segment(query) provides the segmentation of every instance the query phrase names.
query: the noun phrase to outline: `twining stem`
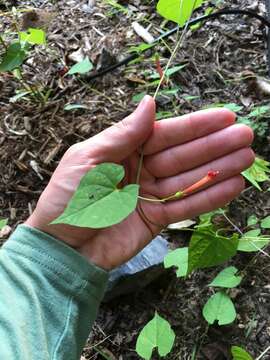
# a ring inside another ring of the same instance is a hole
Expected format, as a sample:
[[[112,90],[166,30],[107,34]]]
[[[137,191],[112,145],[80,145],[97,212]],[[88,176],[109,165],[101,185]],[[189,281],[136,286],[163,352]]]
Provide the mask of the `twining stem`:
[[[171,55],[166,66],[155,92],[153,97],[155,100],[157,96],[162,85],[164,81],[168,70],[180,46],[181,46],[187,31],[189,22],[196,4],[196,0],[194,0],[192,10],[188,20],[186,22],[180,38],[178,39],[179,35],[179,31],[180,27],[178,27],[177,36],[177,42]],[[143,147],[141,147],[141,151],[140,156],[137,172],[136,180],[136,184],[139,184],[142,168],[144,156]],[[180,12],[180,14],[182,14],[183,6],[183,1],[181,1]]]

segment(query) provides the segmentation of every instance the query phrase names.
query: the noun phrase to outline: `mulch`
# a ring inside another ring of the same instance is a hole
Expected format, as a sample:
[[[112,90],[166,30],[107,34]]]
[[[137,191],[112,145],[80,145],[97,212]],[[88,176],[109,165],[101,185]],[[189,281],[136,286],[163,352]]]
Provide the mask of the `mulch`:
[[[135,62],[94,80],[85,75],[79,77],[63,76],[66,68],[74,64],[74,57],[81,53],[88,56],[96,69],[102,69],[127,56],[131,47],[140,44],[141,40],[132,29],[132,22],[136,21],[148,29],[154,37],[158,37],[163,30],[172,28],[173,24],[167,23],[156,14],[154,0],[119,1],[125,9],[110,6],[108,1],[97,2],[92,12],[86,6],[89,1],[71,0],[65,1],[29,0],[17,5],[20,10],[36,8],[35,13],[17,12],[17,26],[22,27],[33,23],[46,29],[48,42],[46,48],[36,47],[23,66],[24,81],[40,88],[49,97],[44,104],[35,97],[28,96],[13,103],[9,101],[23,86],[9,74],[0,74],[0,217],[7,217],[12,228],[25,220],[33,210],[38,199],[63,154],[72,144],[90,137],[122,119],[135,109],[136,103],[134,96],[144,92],[154,94],[155,88],[151,83],[151,76],[155,71],[155,51],[159,54],[162,67],[166,63],[176,40],[175,34]],[[129,296],[124,296],[102,306],[84,353],[85,359],[139,359],[134,350],[138,332],[153,316],[156,310],[172,324],[177,336],[173,350],[166,359],[230,359],[229,350],[231,345],[243,345],[256,357],[270,344],[270,294],[268,257],[259,253],[256,257],[249,255],[239,255],[231,262],[240,269],[248,268],[247,275],[241,285],[233,294],[238,313],[237,321],[230,326],[221,327],[215,326],[208,327],[201,314],[202,307],[211,293],[207,285],[220,268],[198,271],[185,280],[176,278],[173,271],[167,272],[147,288]],[[260,77],[267,78],[268,71],[266,63],[266,33],[260,22],[240,16],[224,16],[187,33],[186,40],[173,62],[173,66],[185,64],[184,68],[172,76],[167,86],[175,90],[173,95],[163,91],[157,98],[159,116],[174,116],[198,110],[213,104],[234,103],[243,106],[242,114],[247,114],[252,106],[267,105],[270,99],[246,80],[244,75],[247,70]],[[230,205],[230,215],[238,226],[245,226],[247,217],[252,213],[264,218],[269,212],[270,194],[266,183],[263,193],[248,187],[243,195]],[[265,10],[263,1],[243,0],[229,0],[226,6],[255,10],[263,15]],[[268,132],[262,137],[256,137],[254,147],[258,154],[269,159],[270,151]],[[0,33],[14,28],[14,18],[1,14]],[[182,233],[167,233],[169,240],[183,246]],[[64,111],[65,104],[82,104],[88,108],[74,111]],[[5,6],[0,3],[0,12],[5,11]],[[17,2],[10,0],[10,7]]]

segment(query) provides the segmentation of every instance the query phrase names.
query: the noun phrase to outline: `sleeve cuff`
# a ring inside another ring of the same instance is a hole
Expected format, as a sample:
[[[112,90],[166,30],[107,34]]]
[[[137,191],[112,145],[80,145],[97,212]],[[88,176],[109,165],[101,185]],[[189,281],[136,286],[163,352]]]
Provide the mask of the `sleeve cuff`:
[[[97,301],[101,301],[104,295],[106,289],[109,273],[102,269],[91,263],[76,251],[64,243],[45,233],[35,228],[24,225],[19,225],[8,241],[3,245],[2,249],[6,252],[15,254],[39,265],[45,272],[49,272],[53,276],[59,278],[64,281],[72,288],[80,288],[84,282],[84,294],[91,292],[93,295],[93,289]]]

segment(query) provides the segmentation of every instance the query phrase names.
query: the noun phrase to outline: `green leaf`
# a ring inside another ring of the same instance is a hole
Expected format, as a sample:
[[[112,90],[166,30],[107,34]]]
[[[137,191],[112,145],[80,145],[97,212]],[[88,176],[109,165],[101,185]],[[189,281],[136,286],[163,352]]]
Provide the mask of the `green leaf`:
[[[234,305],[229,296],[223,292],[218,292],[210,297],[203,309],[203,315],[205,319],[209,324],[213,324],[217,319],[219,325],[224,325],[232,323],[236,317],[236,313]]]
[[[21,46],[22,45],[18,42],[11,44],[7,49],[0,64],[0,72],[12,71],[22,65],[23,61],[25,60],[26,54],[24,50],[22,50]]]
[[[159,0],[157,5],[157,9],[158,13],[166,19],[169,20],[173,21],[180,25],[181,27],[185,25],[185,24],[190,18],[192,14],[193,10],[194,10],[200,6],[201,6],[204,1],[205,0]]]
[[[266,236],[260,236],[260,229],[255,229],[249,231],[245,233],[243,237],[241,237],[239,241],[238,248],[239,251],[250,252],[255,252],[259,250],[269,243],[270,242],[270,238]]]
[[[19,37],[20,41],[25,42],[27,42],[31,44],[41,45],[45,45],[46,43],[46,35],[44,31],[40,29],[30,28],[29,28],[27,32],[19,32]]]
[[[211,212],[203,214],[199,216],[200,221],[198,225],[196,225],[196,228],[207,228],[212,227],[214,232],[214,226],[212,222],[212,218],[216,215],[221,214],[223,214],[223,210],[222,209],[218,209]]]
[[[199,229],[194,231],[190,243],[189,250],[188,269],[188,273],[192,272],[194,269],[205,268],[221,264],[229,259],[236,254],[237,250],[238,242],[238,234],[233,234],[233,236],[229,238],[218,235],[210,229],[206,228]]]
[[[80,227],[97,228],[104,228],[119,223],[131,214],[136,209],[139,186],[134,184],[128,185],[121,189],[117,187],[124,177],[124,170],[123,166],[111,163],[103,163],[90,170],[82,179],[76,191],[67,206],[63,214],[52,222],[53,224],[62,223],[68,224]]]
[[[172,117],[174,114],[173,112],[167,111],[159,111],[161,112],[157,112],[156,115],[156,120],[159,120]]]
[[[175,338],[175,334],[170,325],[166,320],[161,317],[156,313],[153,319],[144,327],[140,333],[136,343],[136,351],[143,359],[147,360],[151,359],[153,349],[157,347],[159,355],[162,357],[166,356],[172,349]]]
[[[232,103],[227,103],[229,104],[224,104],[223,107],[232,111],[236,113],[241,111],[243,108],[243,106],[239,106],[238,104]]]
[[[256,215],[252,214],[254,215],[249,216],[248,220],[247,221],[247,225],[249,226],[256,225],[258,223],[258,219]]]
[[[264,218],[261,222],[261,227],[265,229],[270,229],[270,216],[268,216]]]
[[[270,171],[270,167],[269,169],[270,164],[269,162],[264,160],[257,157],[256,156],[255,161],[251,167],[243,172],[242,173],[243,176],[254,185],[257,189],[261,191],[262,190],[258,182],[263,182],[267,180],[270,180],[270,178],[268,174]]]
[[[269,105],[265,105],[263,106],[259,106],[254,108],[248,115],[248,117],[259,117],[266,114],[270,112],[270,107]]]
[[[85,59],[78,63],[72,66],[68,72],[67,73],[68,75],[79,74],[84,74],[92,70],[93,69],[93,65],[90,61],[88,57],[85,58]]]
[[[5,226],[7,225],[8,221],[8,219],[0,219],[0,229],[1,231],[4,227]]]
[[[77,104],[66,104],[64,107],[65,112],[66,111],[69,111],[79,109],[87,109],[89,108],[85,105]]]
[[[164,267],[167,268],[174,266],[178,268],[176,272],[177,277],[183,277],[187,275],[188,265],[188,247],[183,247],[185,248],[180,248],[172,251],[167,254],[164,259]]]
[[[231,347],[231,351],[233,358],[233,360],[253,360],[253,357],[246,351],[242,348],[237,346],[233,346]]]
[[[16,95],[12,96],[9,100],[10,103],[14,103],[18,101],[20,99],[26,96],[27,95],[31,94],[31,91],[19,91]]]
[[[238,272],[238,269],[233,266],[230,266],[221,271],[214,279],[209,285],[209,286],[214,287],[233,288],[239,285],[242,279],[242,276],[238,276],[234,275]]]
[[[155,43],[150,44],[144,43],[141,44],[137,46],[131,46],[129,50],[129,52],[135,52],[139,54],[151,48],[157,44]]]
[[[137,103],[139,103],[144,97],[147,93],[146,92],[142,92],[138,94],[137,94],[132,97],[132,102]]]
[[[175,66],[171,68],[170,68],[166,71],[165,76],[168,78],[174,74],[178,72],[187,66],[187,64],[183,64],[181,65]],[[153,74],[148,77],[151,79],[160,79],[160,74],[156,72],[153,73]],[[176,92],[180,91],[178,87]]]

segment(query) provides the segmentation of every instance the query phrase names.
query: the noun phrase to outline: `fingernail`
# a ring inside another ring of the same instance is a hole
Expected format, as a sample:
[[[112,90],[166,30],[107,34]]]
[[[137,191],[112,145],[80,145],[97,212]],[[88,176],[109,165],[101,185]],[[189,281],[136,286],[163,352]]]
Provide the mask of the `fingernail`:
[[[150,99],[152,98],[148,95],[145,95],[139,104],[137,108],[137,109],[141,109],[139,108],[144,107],[149,100]]]

